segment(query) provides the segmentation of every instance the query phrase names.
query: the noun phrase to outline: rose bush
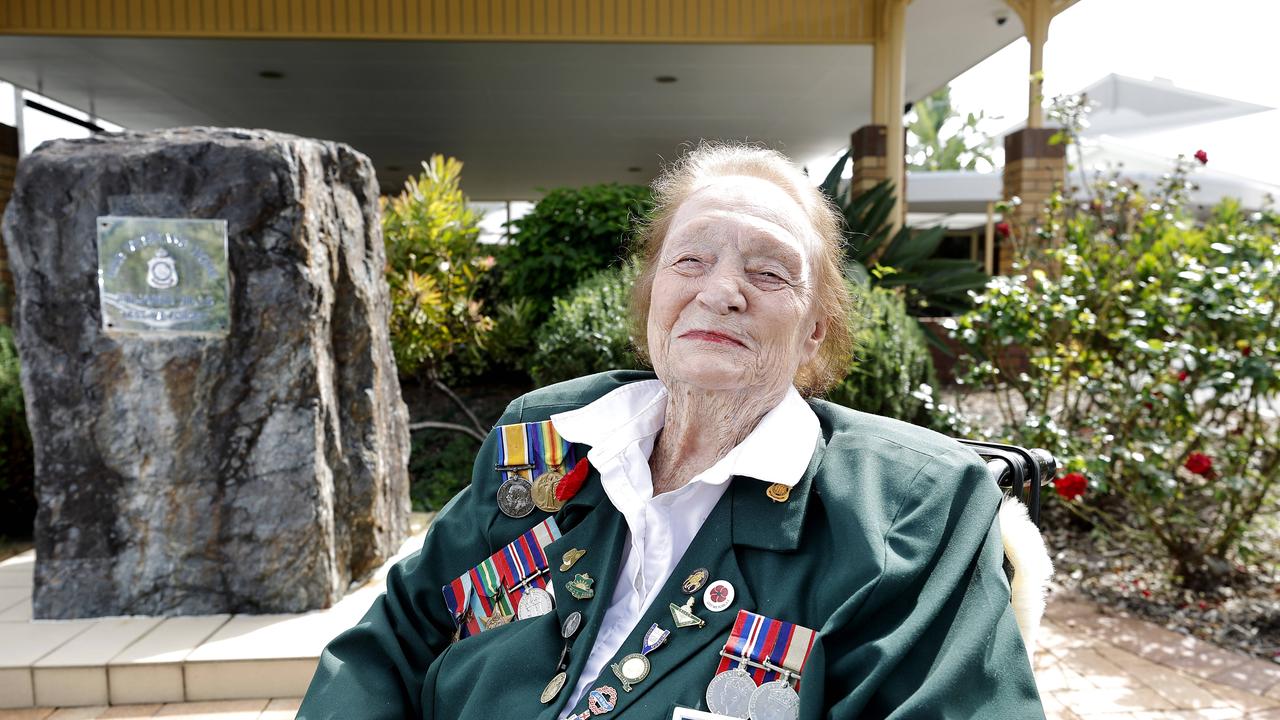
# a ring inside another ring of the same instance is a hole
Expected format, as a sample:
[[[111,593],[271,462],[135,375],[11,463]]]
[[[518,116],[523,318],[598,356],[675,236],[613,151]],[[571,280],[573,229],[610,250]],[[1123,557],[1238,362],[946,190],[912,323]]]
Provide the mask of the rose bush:
[[[1069,472],[1088,478],[1089,492],[1074,480],[1058,487],[1060,495],[1080,498],[1068,506],[1114,537],[1165,551],[1176,579],[1188,588],[1212,591],[1239,578],[1237,565],[1257,559],[1252,539],[1259,518],[1276,510],[1275,488],[1280,477],[1280,432],[1274,412],[1280,405],[1280,223],[1275,212],[1245,213],[1231,200],[1217,206],[1207,220],[1197,221],[1186,208],[1190,162],[1182,161],[1150,195],[1114,176],[1096,182],[1091,200],[1077,205],[1060,196],[1049,201],[1038,238],[1044,253],[1017,266],[1015,276],[994,278],[974,300],[975,308],[954,324],[953,336],[969,347],[972,357],[961,365],[963,383],[995,387],[1000,407],[998,424],[985,431],[992,437],[1052,450]],[[1007,352],[1009,346],[1020,346],[1026,358]]]

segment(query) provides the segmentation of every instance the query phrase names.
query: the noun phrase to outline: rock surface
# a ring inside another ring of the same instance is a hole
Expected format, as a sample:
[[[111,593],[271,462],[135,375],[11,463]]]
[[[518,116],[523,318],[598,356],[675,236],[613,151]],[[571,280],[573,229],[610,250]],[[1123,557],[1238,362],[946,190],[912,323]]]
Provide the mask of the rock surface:
[[[2,228],[16,285],[16,333],[36,465],[37,518],[34,611],[36,619],[114,615],[298,612],[327,606],[394,552],[408,531],[408,422],[388,337],[389,300],[374,171],[369,159],[345,145],[256,130],[188,128],[48,142],[22,161]],[[227,336],[160,338],[103,333],[99,306],[95,218],[107,215],[226,219],[227,223],[231,326]]]

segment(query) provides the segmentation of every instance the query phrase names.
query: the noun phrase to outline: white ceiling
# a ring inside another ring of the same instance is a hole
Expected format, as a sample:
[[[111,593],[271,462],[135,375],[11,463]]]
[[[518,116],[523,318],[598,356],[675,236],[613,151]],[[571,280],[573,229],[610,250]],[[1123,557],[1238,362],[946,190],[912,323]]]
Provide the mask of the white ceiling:
[[[533,199],[540,189],[608,181],[648,182],[662,159],[675,157],[682,144],[704,137],[762,140],[802,162],[827,155],[848,143],[849,133],[870,120],[871,46],[789,45],[593,44],[68,38],[0,37],[0,77],[82,110],[92,107],[100,117],[132,129],[193,125],[261,127],[349,143],[373,159],[384,189],[393,190],[431,153],[446,153],[464,160],[463,189],[474,199]],[[1004,6],[1000,0],[915,0],[908,8],[907,98],[922,97],[1021,35],[1015,14],[1002,27],[994,20]],[[263,69],[283,72],[284,79],[268,80],[257,76]],[[673,85],[654,82],[662,74],[679,78]]]

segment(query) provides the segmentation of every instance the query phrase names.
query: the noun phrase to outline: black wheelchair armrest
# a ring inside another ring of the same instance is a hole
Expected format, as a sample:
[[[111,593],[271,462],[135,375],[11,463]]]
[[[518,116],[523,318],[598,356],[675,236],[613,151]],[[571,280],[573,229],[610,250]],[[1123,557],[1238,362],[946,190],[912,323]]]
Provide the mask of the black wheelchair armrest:
[[[1033,523],[1040,528],[1040,502],[1041,488],[1053,480],[1057,471],[1057,461],[1050,452],[1040,448],[1028,449],[1012,445],[957,438],[959,442],[971,448],[986,462],[993,478],[1002,489],[1012,494],[1026,505]]]

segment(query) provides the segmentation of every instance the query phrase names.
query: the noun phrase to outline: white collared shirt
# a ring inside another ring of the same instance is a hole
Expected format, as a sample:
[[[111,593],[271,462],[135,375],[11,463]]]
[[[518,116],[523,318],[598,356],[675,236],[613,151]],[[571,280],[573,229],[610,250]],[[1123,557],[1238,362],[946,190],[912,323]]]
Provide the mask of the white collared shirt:
[[[706,519],[727,488],[731,477],[739,475],[793,487],[802,477],[811,458],[819,431],[819,419],[795,389],[791,387],[782,401],[762,418],[756,428],[722,459],[678,489],[653,497],[649,460],[657,436],[665,422],[668,394],[660,379],[629,383],[581,408],[550,416],[554,428],[566,441],[591,445],[587,460],[599,472],[603,491],[625,520],[628,528],[620,573],[598,635],[579,680],[564,707],[571,710],[617,652],[656,597]]]

